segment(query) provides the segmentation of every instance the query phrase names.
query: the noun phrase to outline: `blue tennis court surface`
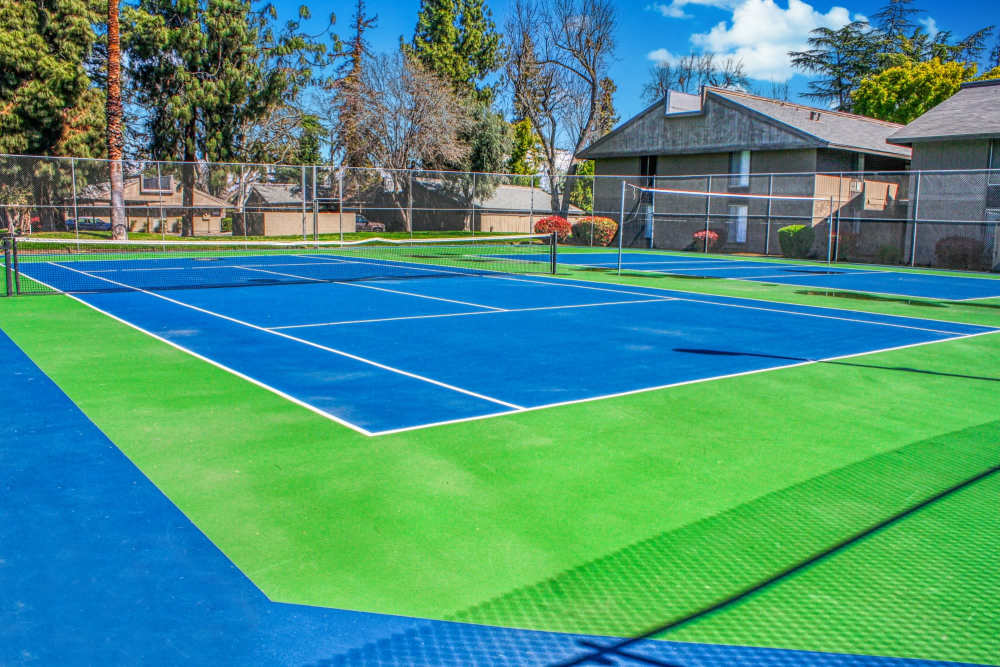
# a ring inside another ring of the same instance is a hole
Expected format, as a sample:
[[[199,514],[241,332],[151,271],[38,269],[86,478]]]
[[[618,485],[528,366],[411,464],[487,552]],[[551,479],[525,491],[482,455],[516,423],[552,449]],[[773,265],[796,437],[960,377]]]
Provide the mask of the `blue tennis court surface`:
[[[613,639],[428,620],[271,602],[213,545],[4,334],[0,332],[0,389],[5,397],[5,420],[0,421],[0,464],[5,500],[0,509],[0,664],[113,665],[242,664],[263,665],[541,665],[569,661]],[[844,667],[933,667],[957,663],[788,650],[643,640],[628,647],[631,660],[616,654],[607,664],[667,664],[700,667],[712,665]]]
[[[858,291],[880,294],[949,300],[967,300],[1000,297],[1000,280],[988,277],[934,275],[881,268],[863,269],[853,267],[844,268],[837,265],[785,263],[688,255],[672,255],[625,251],[622,265],[624,269],[704,277],[756,281],[830,289]],[[616,268],[618,263],[617,252],[587,253],[563,252],[559,260],[561,264],[589,267]]]
[[[62,290],[76,290],[74,298],[360,432],[371,435],[516,412],[990,332],[988,327],[644,288],[624,287],[542,277],[500,275],[413,277],[388,276],[377,280],[329,280],[332,259],[261,256],[208,264],[196,258],[138,259],[111,264],[97,260],[21,264],[22,274]],[[172,289],[144,289],[162,283],[163,272],[170,272]],[[187,289],[206,284],[231,285],[226,289]]]

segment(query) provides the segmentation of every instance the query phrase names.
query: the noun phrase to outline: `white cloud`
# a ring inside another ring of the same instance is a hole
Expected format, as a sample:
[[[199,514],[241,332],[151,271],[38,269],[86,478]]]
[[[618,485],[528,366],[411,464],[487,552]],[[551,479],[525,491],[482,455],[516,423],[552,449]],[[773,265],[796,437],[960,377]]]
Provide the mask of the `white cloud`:
[[[722,56],[732,56],[742,60],[747,73],[751,78],[778,82],[788,81],[794,74],[788,52],[806,50],[810,31],[818,27],[837,29],[853,20],[860,20],[865,17],[857,14],[853,15],[846,8],[835,6],[824,14],[802,0],[788,0],[787,7],[782,7],[772,0],[700,0],[673,0],[666,8],[674,7],[680,11],[688,4],[732,7],[732,18],[727,21],[721,21],[705,33],[694,33],[689,40],[696,51],[712,52]],[[651,60],[662,61],[674,57],[665,49],[658,49],[647,54]],[[666,16],[659,2],[652,7]]]
[[[936,23],[936,20],[932,17],[926,17],[918,20],[918,21],[924,28],[930,38],[933,39],[940,31]]]
[[[648,59],[656,63],[675,64],[680,58],[663,47],[650,52],[646,55]]]
[[[786,81],[795,75],[788,52],[806,50],[809,32],[818,27],[837,29],[850,22],[852,17],[846,8],[834,6],[824,14],[802,0],[788,0],[787,8],[782,8],[772,0],[742,0],[734,10],[731,22],[720,22],[707,33],[691,35],[692,44],[703,50],[737,57],[742,60],[748,75],[752,78],[781,82]]]

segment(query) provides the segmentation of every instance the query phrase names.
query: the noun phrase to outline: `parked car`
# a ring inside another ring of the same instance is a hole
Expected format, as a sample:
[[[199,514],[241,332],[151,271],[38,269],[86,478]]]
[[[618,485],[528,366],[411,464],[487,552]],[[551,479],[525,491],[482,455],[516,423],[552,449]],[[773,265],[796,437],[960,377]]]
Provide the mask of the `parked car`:
[[[369,220],[364,216],[360,214],[356,214],[356,231],[385,232],[386,228],[384,223],[372,221]]]
[[[98,218],[88,217],[83,217],[76,219],[66,219],[65,226],[67,231],[73,231],[77,229],[88,231],[109,231],[113,228],[110,222]]]

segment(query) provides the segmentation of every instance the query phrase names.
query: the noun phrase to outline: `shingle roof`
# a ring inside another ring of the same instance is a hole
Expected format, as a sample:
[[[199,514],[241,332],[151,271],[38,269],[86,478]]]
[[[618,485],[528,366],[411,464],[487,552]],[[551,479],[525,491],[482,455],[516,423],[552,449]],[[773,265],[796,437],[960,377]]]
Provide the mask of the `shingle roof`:
[[[1000,78],[985,81],[965,83],[956,94],[929,110],[889,137],[890,141],[901,144],[909,144],[928,141],[955,139],[1000,138]]]
[[[255,183],[249,187],[249,192],[256,193],[265,203],[276,204],[301,204],[303,200],[301,190],[301,186],[296,184],[275,184]]]
[[[887,138],[902,126],[896,124],[859,115],[840,112],[757,96],[742,92],[708,87],[705,94],[720,97],[752,110],[819,139],[831,147],[910,157],[910,151],[887,142]]]

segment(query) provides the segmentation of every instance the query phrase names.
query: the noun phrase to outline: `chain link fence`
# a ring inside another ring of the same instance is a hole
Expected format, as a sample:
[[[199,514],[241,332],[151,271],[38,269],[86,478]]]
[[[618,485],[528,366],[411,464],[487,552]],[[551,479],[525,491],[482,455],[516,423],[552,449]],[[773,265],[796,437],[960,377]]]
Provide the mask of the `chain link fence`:
[[[553,181],[546,176],[298,165],[132,161],[123,163],[125,211],[129,236],[232,236],[248,238],[335,238],[360,232],[435,233],[454,235],[534,233],[539,220],[557,215],[567,221],[560,242],[584,245],[617,245],[620,222],[623,247],[725,254],[791,256],[824,261],[995,271],[1000,263],[1000,171],[937,171],[665,176],[658,177],[571,175]],[[0,155],[0,226],[10,235],[110,236],[109,162],[105,160]],[[809,245],[783,243],[790,226],[808,227]]]

